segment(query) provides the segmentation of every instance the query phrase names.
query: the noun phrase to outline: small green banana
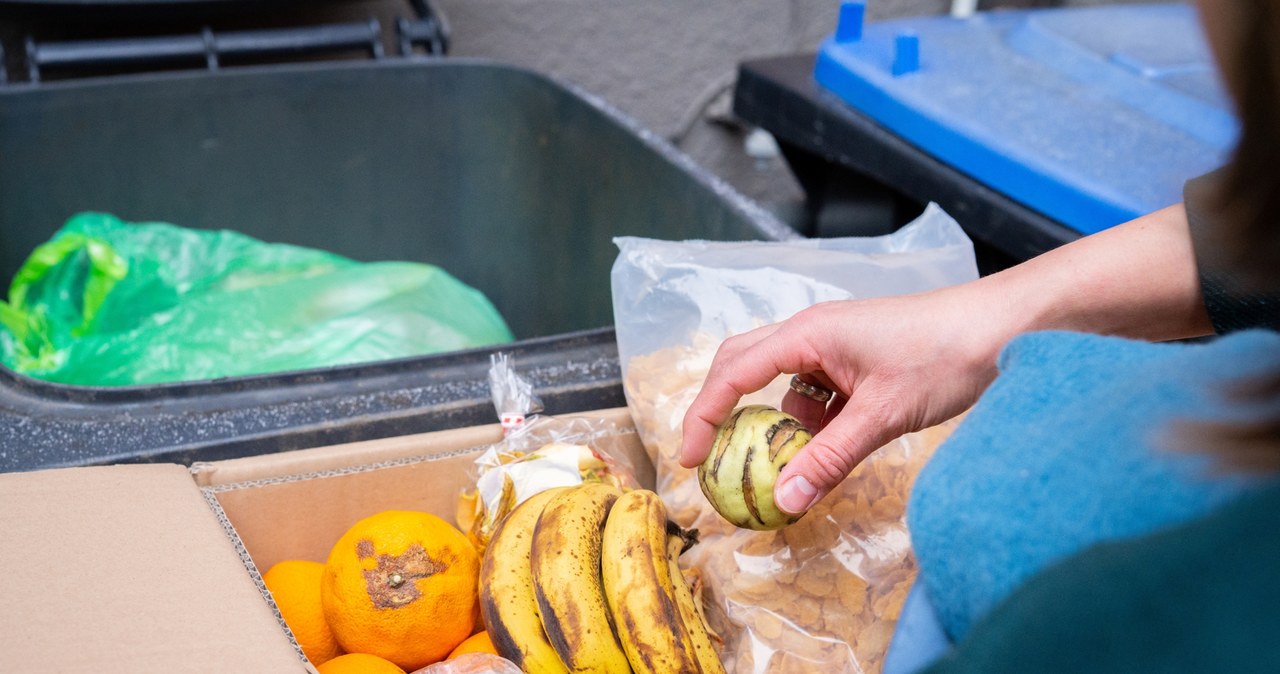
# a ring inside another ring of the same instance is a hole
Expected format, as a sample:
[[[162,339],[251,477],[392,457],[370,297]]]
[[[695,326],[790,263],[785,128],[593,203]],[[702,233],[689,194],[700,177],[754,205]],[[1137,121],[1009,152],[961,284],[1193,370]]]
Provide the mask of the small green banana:
[[[703,492],[715,509],[729,522],[741,528],[760,530],[778,530],[796,519],[778,510],[773,498],[774,486],[783,467],[812,437],[809,431],[794,417],[766,405],[749,405],[737,409],[717,430],[710,453],[698,469],[699,482]]]

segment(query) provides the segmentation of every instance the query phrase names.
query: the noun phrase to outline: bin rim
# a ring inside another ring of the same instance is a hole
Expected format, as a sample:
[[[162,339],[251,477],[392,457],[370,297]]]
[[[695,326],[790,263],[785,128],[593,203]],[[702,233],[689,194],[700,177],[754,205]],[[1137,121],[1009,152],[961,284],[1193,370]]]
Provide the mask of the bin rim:
[[[219,394],[201,390],[178,398],[172,390],[128,391],[49,386],[27,379],[23,384],[35,384],[36,390],[20,390],[5,384],[18,379],[9,371],[0,371],[0,473],[116,463],[161,462],[187,464],[485,424],[497,422],[488,382],[489,354],[498,350],[511,354],[521,373],[532,382],[549,415],[625,406],[613,328],[603,328],[420,358],[292,373],[289,386],[280,385],[280,375],[214,381]]]
[[[131,404],[184,399],[215,398],[220,395],[241,394],[306,385],[327,385],[346,384],[378,378],[426,375],[443,370],[452,365],[464,365],[488,360],[489,354],[497,352],[532,352],[564,342],[593,341],[612,338],[614,327],[606,326],[445,352],[305,369],[224,377],[220,378],[122,386],[98,386],[66,384],[34,378],[0,364],[0,410],[5,393],[28,398],[37,398],[44,402],[80,404]]]

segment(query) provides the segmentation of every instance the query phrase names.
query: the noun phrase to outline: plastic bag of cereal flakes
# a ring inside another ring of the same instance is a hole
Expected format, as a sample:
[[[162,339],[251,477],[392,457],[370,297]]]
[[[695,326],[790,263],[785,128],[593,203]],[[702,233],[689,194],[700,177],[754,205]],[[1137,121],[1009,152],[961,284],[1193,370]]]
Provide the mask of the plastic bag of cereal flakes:
[[[917,571],[905,523],[905,506],[912,480],[955,422],[904,436],[879,449],[797,523],[775,532],[739,530],[720,518],[703,497],[695,472],[677,464],[682,416],[698,391],[720,342],[728,336],[783,319],[816,302],[918,292],[977,278],[972,244],[952,219],[932,204],[917,220],[892,234],[878,237],[757,242],[669,242],[629,237],[614,239],[621,251],[612,271],[615,320],[627,405],[656,470],[657,488],[677,524],[698,529],[701,541],[680,559],[688,572],[699,580],[710,623],[722,638],[721,657],[730,672],[880,672],[899,612]],[[787,386],[785,376],[741,402],[778,405]]]

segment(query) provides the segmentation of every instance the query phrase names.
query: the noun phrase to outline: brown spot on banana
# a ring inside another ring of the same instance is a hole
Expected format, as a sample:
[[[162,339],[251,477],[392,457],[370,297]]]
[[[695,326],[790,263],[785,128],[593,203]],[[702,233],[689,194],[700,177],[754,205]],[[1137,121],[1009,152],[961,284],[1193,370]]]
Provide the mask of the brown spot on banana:
[[[588,483],[568,490],[547,504],[534,529],[530,565],[536,599],[547,638],[570,672],[630,672],[626,657],[618,643],[603,593],[600,565],[600,541],[605,520],[621,492],[614,487],[597,483]]]
[[[749,514],[754,520],[762,525],[765,524],[756,501],[756,493],[754,487],[754,482],[751,469],[752,465],[752,459],[755,453],[754,446],[747,448],[743,461],[744,465],[742,481],[743,489],[742,491],[744,503]]]
[[[717,432],[708,459],[698,468],[699,484],[708,500],[726,520],[739,527],[763,530],[778,529],[796,520],[778,509],[773,499],[773,489],[780,471],[811,438],[811,434],[793,417],[773,408],[762,405],[749,405],[737,409]]]
[[[807,434],[808,430],[801,425],[798,420],[788,418],[780,421],[769,429],[766,439],[769,449],[768,455],[771,462],[776,461],[779,454],[786,445],[793,440],[798,432],[802,431]]]
[[[672,588],[666,548],[668,522],[665,509],[656,494],[647,490],[635,490],[624,495],[609,517],[602,541],[602,568],[606,598],[618,629],[618,636],[633,670],[639,674],[697,673],[697,666],[693,647],[683,629]],[[636,553],[629,556],[619,553],[626,548]]]
[[[687,548],[689,536],[676,527],[674,532],[668,526],[668,562],[672,579],[673,593],[682,623],[693,646],[699,674],[726,674],[725,670],[714,645],[718,638],[707,623],[700,604],[700,599],[687,581],[678,563],[678,558]],[[692,536],[696,539],[696,530]]]
[[[738,420],[741,415],[741,410],[737,410],[730,417],[718,430],[713,442],[711,454],[714,458],[714,464],[710,471],[711,479],[719,482],[721,465],[727,452],[729,441],[732,436]]]
[[[533,529],[546,503],[564,489],[558,488],[533,495],[514,508],[499,524],[485,551],[480,574],[480,602],[483,621],[497,652],[529,674],[565,674],[567,670],[549,641],[541,622],[531,577],[530,560]]]

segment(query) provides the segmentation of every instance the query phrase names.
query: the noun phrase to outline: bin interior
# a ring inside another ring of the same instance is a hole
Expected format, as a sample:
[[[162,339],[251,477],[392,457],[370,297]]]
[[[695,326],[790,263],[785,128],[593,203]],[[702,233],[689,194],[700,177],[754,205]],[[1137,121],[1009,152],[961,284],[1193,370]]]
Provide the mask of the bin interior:
[[[609,270],[617,252],[610,239],[620,234],[676,239],[746,239],[786,237],[786,228],[613,113],[555,81],[527,71],[491,63],[448,60],[277,66],[206,73],[160,74],[0,88],[0,281],[10,279],[28,254],[75,212],[107,211],[130,221],[165,221],[185,227],[236,230],[261,239],[325,249],[363,261],[405,260],[436,264],[488,295],[520,340],[612,324]]]

